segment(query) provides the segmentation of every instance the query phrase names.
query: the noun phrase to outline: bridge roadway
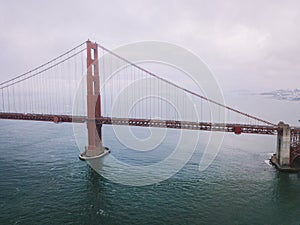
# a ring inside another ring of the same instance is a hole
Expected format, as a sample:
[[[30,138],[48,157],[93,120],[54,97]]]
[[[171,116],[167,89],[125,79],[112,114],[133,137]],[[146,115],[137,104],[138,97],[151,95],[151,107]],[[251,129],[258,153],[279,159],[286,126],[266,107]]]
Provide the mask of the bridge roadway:
[[[166,128],[183,129],[198,130],[209,131],[232,132],[236,134],[246,133],[253,134],[257,134],[276,135],[278,130],[278,126],[260,125],[234,124],[228,123],[227,124],[221,123],[199,122],[184,121],[166,120],[143,119],[123,118],[119,118],[102,117],[98,118],[95,118],[96,124],[109,125],[123,125],[130,126],[151,127]],[[43,114],[34,114],[12,113],[0,113],[0,119],[21,120],[43,121],[56,122],[54,123],[66,122],[83,123],[87,121],[87,118],[83,116],[57,115]]]

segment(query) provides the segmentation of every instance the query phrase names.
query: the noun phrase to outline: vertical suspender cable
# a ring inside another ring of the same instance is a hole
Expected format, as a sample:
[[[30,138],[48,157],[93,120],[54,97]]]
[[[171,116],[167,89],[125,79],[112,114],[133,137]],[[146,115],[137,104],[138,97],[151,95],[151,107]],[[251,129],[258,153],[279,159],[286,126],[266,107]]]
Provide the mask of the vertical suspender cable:
[[[0,89],[2,90],[2,111],[5,112],[4,98],[4,92],[3,94],[4,89]]]
[[[65,106],[67,106],[66,109],[66,114],[70,114],[69,109],[70,111],[71,101],[71,84],[72,80],[71,75],[72,77],[71,72],[70,63],[71,59],[69,59],[69,61],[68,59],[66,63],[67,65],[67,74],[66,81],[64,81],[68,83],[68,91],[67,89],[68,94],[67,92],[68,98],[68,104]]]
[[[14,85],[12,86],[13,96],[13,106],[14,110],[13,108],[14,112],[16,112],[16,108],[15,99],[16,99],[15,94]]]
[[[8,101],[7,100],[8,104],[8,110],[10,113],[10,102],[9,91],[9,87],[7,87],[7,91]]]
[[[55,108],[53,103],[54,99],[52,92],[54,91],[54,87],[56,86],[55,81],[54,79],[53,78],[55,72],[54,69],[56,68],[51,68],[49,72],[49,76],[46,77],[49,77],[50,81],[49,80],[49,85],[46,89],[46,95],[48,95],[50,97],[49,102],[50,112],[51,114],[55,114]],[[41,75],[41,80],[40,91],[41,91],[40,95],[42,96],[42,90],[41,85],[42,87],[43,79],[44,75]],[[44,101],[41,98],[42,102]],[[52,79],[54,80],[52,81],[51,81]],[[44,109],[44,107],[42,107],[43,109]],[[45,110],[43,110],[41,110],[43,111]]]
[[[110,103],[111,112],[112,114],[113,100],[113,92],[114,82],[113,80],[114,78],[112,74],[112,68],[111,61],[112,61],[111,57],[112,57],[110,53],[108,59],[108,65],[109,63],[108,67],[109,69],[108,76],[110,77],[111,83],[111,87],[110,91],[111,97],[111,105]]]
[[[80,81],[81,89],[82,93],[80,95],[82,102],[83,103],[84,103],[84,85],[85,87],[84,83],[85,73],[84,75],[84,71],[83,67],[84,69],[83,57],[83,53],[80,54],[81,66],[81,74]],[[78,112],[79,116],[85,116],[85,110],[83,107],[82,112],[79,108]],[[78,105],[80,104],[78,103],[77,103]],[[85,107],[85,104],[83,104],[84,105]]]

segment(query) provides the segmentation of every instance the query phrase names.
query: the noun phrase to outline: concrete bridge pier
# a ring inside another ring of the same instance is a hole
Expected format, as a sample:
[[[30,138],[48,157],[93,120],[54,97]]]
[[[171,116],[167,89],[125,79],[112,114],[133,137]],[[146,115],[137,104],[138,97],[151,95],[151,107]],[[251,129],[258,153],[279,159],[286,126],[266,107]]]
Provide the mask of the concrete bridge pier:
[[[298,138],[299,134],[287,124],[281,122],[278,124],[277,139],[277,143],[276,154],[273,155],[271,159],[271,163],[277,167],[280,171],[293,172],[300,171],[300,170],[299,166],[295,166],[294,163],[295,159],[300,155],[300,153],[298,149],[300,149],[300,144]]]
[[[291,130],[289,125],[282,122],[281,121],[278,125],[277,144],[276,153],[275,157],[276,157],[275,165],[280,168],[290,168],[290,148],[291,134]]]

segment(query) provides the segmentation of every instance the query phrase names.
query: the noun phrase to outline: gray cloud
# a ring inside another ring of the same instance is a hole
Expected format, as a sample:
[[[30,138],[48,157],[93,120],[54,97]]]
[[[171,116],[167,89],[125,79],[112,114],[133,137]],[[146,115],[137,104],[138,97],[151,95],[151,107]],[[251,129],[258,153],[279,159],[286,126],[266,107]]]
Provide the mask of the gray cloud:
[[[169,0],[163,1],[148,0],[138,1],[66,1],[19,1],[0,1],[0,47],[1,81],[26,71],[67,50],[89,38],[101,43],[109,48],[113,48],[131,42],[145,40],[161,40],[177,44],[190,49],[206,61],[214,72],[222,87],[227,90],[244,88],[257,89],[299,88],[300,56],[300,3],[296,1],[263,1],[259,0],[247,1],[192,1],[173,1]]]

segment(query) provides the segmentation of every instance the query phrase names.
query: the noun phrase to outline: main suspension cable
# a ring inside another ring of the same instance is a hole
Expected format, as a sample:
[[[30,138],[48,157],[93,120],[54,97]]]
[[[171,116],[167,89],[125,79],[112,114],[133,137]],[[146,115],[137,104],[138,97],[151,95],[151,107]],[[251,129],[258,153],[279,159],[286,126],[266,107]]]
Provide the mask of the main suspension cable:
[[[272,126],[276,126],[277,125],[266,120],[261,119],[255,116],[253,116],[247,113],[242,112],[238,110],[228,106],[220,103],[201,95],[197,93],[180,86],[166,79],[162,78],[156,74],[149,71],[145,69],[117,54],[110,50],[99,44],[98,45],[99,47],[110,54],[115,56],[116,57],[133,66],[153,77],[167,83],[172,86],[182,90],[190,94],[207,101],[216,105],[220,106],[229,110],[245,116],[261,122]]]
[[[50,64],[55,61],[73,51],[85,44],[87,42],[84,42],[80,44],[68,51],[49,61],[29,71],[13,78],[9,80],[5,81],[1,83],[0,82],[0,86],[4,84],[8,83],[24,76],[26,76],[26,75],[31,73],[49,64]]]

